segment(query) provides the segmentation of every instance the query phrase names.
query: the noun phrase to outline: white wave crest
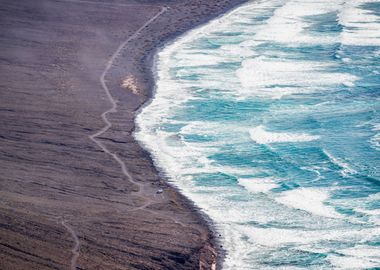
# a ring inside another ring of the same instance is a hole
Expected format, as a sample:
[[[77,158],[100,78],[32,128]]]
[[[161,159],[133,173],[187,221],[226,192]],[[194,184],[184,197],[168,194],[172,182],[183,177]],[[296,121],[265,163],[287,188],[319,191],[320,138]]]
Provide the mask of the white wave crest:
[[[280,61],[261,56],[253,59],[248,59],[242,62],[242,66],[235,72],[243,87],[239,91],[241,94],[258,96],[263,97],[278,98],[299,93],[310,93],[320,91],[328,86],[336,85],[340,85],[352,86],[357,79],[354,75],[344,73],[330,72],[327,69],[332,65],[329,63],[324,63],[308,61]]]
[[[357,173],[354,169],[350,167],[348,163],[340,159],[333,156],[332,154],[325,150],[323,150],[326,155],[327,155],[331,162],[341,168],[340,174],[344,177],[348,177],[349,175]]]
[[[271,178],[242,178],[238,180],[239,184],[249,191],[249,192],[258,193],[266,193],[270,191],[272,189],[278,187],[278,186],[275,181]]]
[[[262,28],[262,30],[258,32],[255,38],[258,40],[285,43],[292,45],[300,43],[330,43],[335,41],[336,37],[326,35],[322,36],[314,36],[307,34],[307,31],[303,31],[311,24],[305,18],[306,16],[319,15],[337,11],[340,7],[341,2],[339,0],[327,3],[323,0],[309,1],[292,0],[286,2],[286,4],[276,10],[273,15]]]
[[[311,231],[287,229],[271,228],[261,228],[246,226],[241,226],[239,229],[255,243],[261,245],[271,247],[285,246],[285,245],[297,243],[299,247],[308,245],[311,248],[320,241],[334,241],[338,240],[349,243],[349,242],[364,243],[369,240],[375,238],[380,232],[380,228],[367,228],[359,230],[342,229],[340,230],[311,230]],[[314,247],[318,249],[318,246]]]
[[[380,133],[377,133],[371,137],[370,141],[372,148],[376,150],[380,150]],[[372,131],[376,132],[380,131],[380,124],[378,123],[374,123],[373,126]]]
[[[338,15],[339,22],[343,27],[343,31],[340,36],[340,42],[345,45],[362,46],[380,46],[380,17],[373,13],[367,10],[363,9],[363,4],[370,3],[374,1],[362,0],[350,0],[345,2]]]
[[[374,268],[379,266],[380,256],[380,249],[373,246],[369,246],[361,245],[345,249],[339,250],[339,253],[344,254],[344,256],[329,255],[328,257],[329,261],[333,264],[335,269],[365,269]]]
[[[276,201],[289,207],[306,211],[314,215],[322,216],[332,218],[340,218],[343,216],[336,212],[333,207],[329,206],[324,203],[329,197],[328,191],[312,188],[300,188],[298,189],[282,192],[280,197],[275,198]]]
[[[320,137],[303,133],[290,133],[280,132],[282,133],[269,132],[265,130],[264,126],[260,125],[250,130],[250,136],[253,141],[259,144],[283,143],[286,142],[303,142],[316,140]]]

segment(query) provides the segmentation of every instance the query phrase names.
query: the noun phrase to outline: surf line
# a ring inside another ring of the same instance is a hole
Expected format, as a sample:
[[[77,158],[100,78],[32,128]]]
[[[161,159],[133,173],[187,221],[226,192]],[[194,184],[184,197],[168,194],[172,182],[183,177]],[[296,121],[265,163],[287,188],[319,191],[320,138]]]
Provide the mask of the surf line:
[[[135,33],[119,45],[119,46],[108,61],[106,66],[103,72],[100,77],[100,82],[108,98],[112,105],[108,110],[104,111],[101,115],[101,117],[105,124],[105,126],[97,132],[88,137],[96,144],[106,153],[110,155],[114,160],[118,162],[124,175],[127,177],[130,182],[138,186],[139,190],[136,192],[139,196],[144,191],[144,185],[134,180],[132,176],[129,172],[125,164],[117,154],[112,152],[100,141],[96,138],[103,134],[112,127],[112,123],[108,120],[107,116],[109,113],[113,113],[117,112],[117,103],[112,96],[108,87],[106,83],[105,77],[109,71],[115,61],[121,52],[129,42],[135,39],[140,33],[142,31],[170,8],[166,6],[162,6],[160,11],[158,12],[141,26]],[[128,211],[131,212],[137,211],[143,209],[157,216],[157,213],[146,208],[151,205],[154,200],[148,198],[147,202],[141,206],[135,208]],[[172,220],[176,224],[184,228],[188,227],[182,222],[174,217],[169,216],[164,214],[164,216]],[[212,269],[216,269],[216,263],[215,258],[212,264]],[[78,255],[75,259],[75,264],[72,270],[76,270],[76,262],[79,252]],[[202,232],[202,237],[207,240],[207,237]]]

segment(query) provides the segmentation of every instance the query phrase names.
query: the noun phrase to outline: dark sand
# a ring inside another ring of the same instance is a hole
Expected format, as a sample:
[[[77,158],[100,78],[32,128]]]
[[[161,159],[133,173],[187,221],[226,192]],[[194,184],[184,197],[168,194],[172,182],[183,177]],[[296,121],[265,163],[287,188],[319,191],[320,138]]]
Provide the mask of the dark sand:
[[[0,214],[0,269],[169,269],[213,269],[213,265],[221,256],[209,225],[188,200],[167,184],[154,167],[149,155],[135,141],[133,136],[135,112],[151,97],[153,88],[152,61],[155,49],[188,29],[205,22],[239,4],[244,0],[112,1],[0,0]],[[100,133],[105,124],[100,115],[113,107],[100,80],[110,58],[126,39],[130,40],[106,72],[105,81],[112,97],[117,103],[117,109],[106,116],[112,125],[105,133]],[[156,15],[156,19],[136,35],[138,29]],[[131,78],[126,88],[120,87],[125,78]],[[127,166],[124,174],[117,159]],[[164,190],[162,194],[155,194],[160,187]]]

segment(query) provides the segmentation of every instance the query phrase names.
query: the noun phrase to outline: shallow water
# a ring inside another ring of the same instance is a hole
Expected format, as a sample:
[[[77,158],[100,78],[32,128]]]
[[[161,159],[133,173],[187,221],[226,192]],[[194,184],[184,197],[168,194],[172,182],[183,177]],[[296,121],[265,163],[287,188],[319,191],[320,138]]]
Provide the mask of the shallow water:
[[[380,266],[380,96],[380,1],[320,1],[270,0],[249,3],[202,27],[194,30],[163,49],[158,56],[158,71],[157,92],[151,104],[144,109],[137,119],[140,129],[136,136],[151,152],[157,163],[177,186],[215,221],[227,253],[224,269],[374,269]]]

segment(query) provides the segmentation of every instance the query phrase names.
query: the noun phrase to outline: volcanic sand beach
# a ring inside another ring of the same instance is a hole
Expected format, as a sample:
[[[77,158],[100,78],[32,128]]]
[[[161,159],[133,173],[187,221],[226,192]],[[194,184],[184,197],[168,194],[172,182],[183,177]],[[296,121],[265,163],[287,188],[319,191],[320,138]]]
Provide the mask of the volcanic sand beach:
[[[139,146],[133,138],[135,112],[152,96],[153,85],[152,60],[157,48],[182,33],[240,4],[244,0],[136,1],[108,1],[44,0],[24,1],[0,0],[0,84],[0,141],[0,269],[212,269],[222,256],[210,227],[198,210],[163,178],[154,166],[148,153]]]

